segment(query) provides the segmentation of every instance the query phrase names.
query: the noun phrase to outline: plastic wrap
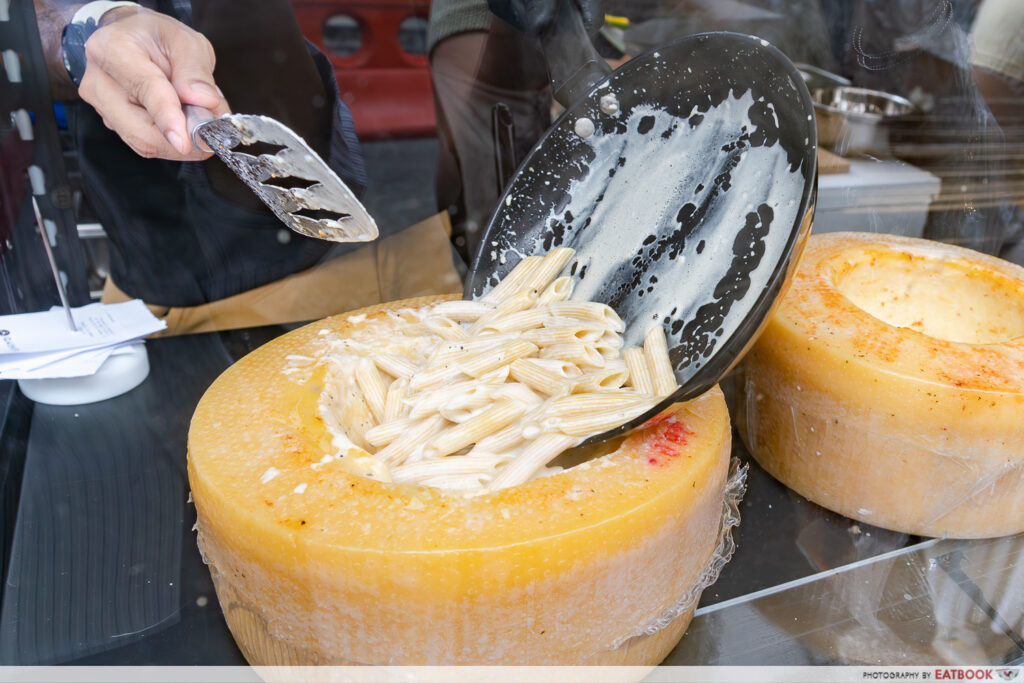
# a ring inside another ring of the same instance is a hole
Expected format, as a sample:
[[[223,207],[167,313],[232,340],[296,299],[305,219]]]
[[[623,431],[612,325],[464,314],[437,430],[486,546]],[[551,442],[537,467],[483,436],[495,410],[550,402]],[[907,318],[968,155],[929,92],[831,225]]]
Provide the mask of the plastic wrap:
[[[719,541],[715,551],[704,566],[695,582],[667,609],[655,620],[642,629],[628,636],[621,638],[613,645],[613,649],[621,647],[631,638],[654,634],[667,627],[679,617],[687,613],[691,615],[704,590],[716,582],[722,570],[732,557],[737,547],[731,530],[740,524],[741,518],[739,507],[746,489],[747,469],[746,465],[741,465],[738,459],[733,458],[730,465],[730,472],[724,495]]]
[[[804,646],[815,664],[843,663],[853,665],[971,665],[1012,661],[1024,645],[1019,635],[1024,624],[1024,566],[1019,559],[1024,548],[1024,535],[974,541],[954,540],[928,541],[915,552],[896,551],[889,559],[861,564],[854,570],[838,572],[827,579],[827,588],[803,586],[794,594],[778,593],[755,602],[753,608]]]
[[[321,330],[343,331],[347,321],[336,317],[287,334],[244,358],[216,381],[198,406],[189,435],[189,476],[198,516],[199,541],[229,626],[244,655],[253,665],[362,664],[654,664],[663,659],[682,635],[691,618],[695,599],[728,558],[742,474],[734,474],[728,497],[730,428],[724,397],[717,388],[656,418],[596,459],[516,487],[470,499],[420,487],[390,485],[322,464],[324,427],[317,423],[315,373],[306,381],[281,380],[288,356],[305,355]],[[281,473],[260,484],[269,465]]]
[[[768,472],[802,495],[827,508],[870,524],[911,534],[970,538],[1011,534],[1024,530],[1024,389],[1024,269],[975,252],[922,240],[856,233],[813,236],[789,292],[741,367],[737,422],[748,449]]]

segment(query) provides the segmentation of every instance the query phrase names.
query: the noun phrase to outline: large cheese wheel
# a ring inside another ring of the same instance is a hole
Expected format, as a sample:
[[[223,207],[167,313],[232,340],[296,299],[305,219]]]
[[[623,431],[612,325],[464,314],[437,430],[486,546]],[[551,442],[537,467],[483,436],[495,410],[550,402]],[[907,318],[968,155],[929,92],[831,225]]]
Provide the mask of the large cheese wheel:
[[[788,293],[743,364],[740,430],[752,454],[768,472],[797,492],[827,508],[870,524],[914,534],[971,538],[1009,534],[1024,530],[1024,268],[968,250],[923,240],[865,233],[837,233],[812,236]]]
[[[717,387],[692,402],[677,405],[588,463],[508,489],[472,498],[421,487],[384,483],[349,472],[338,459],[312,468],[331,448],[323,425],[315,413],[319,388],[315,374],[303,382],[282,373],[292,358],[311,354],[321,330],[344,331],[386,315],[377,307],[313,324],[280,337],[234,364],[211,386],[197,407],[189,434],[188,474],[197,511],[200,545],[209,564],[227,621],[246,658],[253,664],[651,664],[662,660],[682,635],[693,611],[672,610],[695,585],[718,544],[730,447],[730,427],[723,397]],[[643,631],[668,613],[671,623],[646,636]],[[271,467],[281,473],[263,484],[260,477]],[[423,306],[422,299],[391,306]]]

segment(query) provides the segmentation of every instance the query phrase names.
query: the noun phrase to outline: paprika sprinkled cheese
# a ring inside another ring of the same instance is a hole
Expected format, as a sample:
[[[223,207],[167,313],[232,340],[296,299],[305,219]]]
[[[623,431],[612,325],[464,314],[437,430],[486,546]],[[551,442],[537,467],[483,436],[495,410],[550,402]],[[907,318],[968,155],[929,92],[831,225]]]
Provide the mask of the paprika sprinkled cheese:
[[[198,405],[189,434],[189,477],[197,510],[200,544],[211,570],[227,623],[251,664],[654,664],[668,653],[684,632],[694,608],[677,615],[671,610],[694,586],[719,542],[730,446],[730,427],[723,396],[716,387],[694,401],[676,405],[583,464],[509,488],[468,497],[455,492],[380,481],[332,453],[332,439],[317,413],[321,377],[310,362],[309,372],[286,373],[298,359],[312,359],[318,336],[341,334],[385,318],[388,310],[426,305],[436,298],[398,302],[324,320],[284,335],[237,362],[214,383]],[[667,626],[643,633],[667,613],[674,615]]]
[[[813,235],[789,290],[744,362],[738,426],[752,454],[767,471],[798,493],[825,507],[870,524],[914,534],[971,538],[1012,534],[1024,530],[1024,325],[1024,268],[962,248],[917,239],[866,233]]]

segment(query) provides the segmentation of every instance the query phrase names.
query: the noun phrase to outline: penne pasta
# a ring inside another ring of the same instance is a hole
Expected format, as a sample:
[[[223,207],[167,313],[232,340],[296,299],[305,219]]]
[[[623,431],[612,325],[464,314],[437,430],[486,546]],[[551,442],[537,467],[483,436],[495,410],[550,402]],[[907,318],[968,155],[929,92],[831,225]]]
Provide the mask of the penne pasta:
[[[621,354],[623,343],[622,337],[615,333],[611,332],[606,332],[593,343],[593,348],[606,359],[619,359]]]
[[[657,399],[650,395],[640,400],[613,409],[598,411],[597,410],[573,414],[558,418],[551,418],[552,425],[561,433],[577,437],[586,437],[618,426],[656,405]]]
[[[403,377],[393,381],[389,387],[385,398],[384,417],[383,421],[391,421],[400,417],[406,409],[405,400],[408,393],[408,380]]]
[[[655,325],[646,334],[644,344],[644,350],[651,372],[655,394],[659,396],[665,396],[673,392],[677,386],[673,369],[669,358],[666,340],[663,328],[659,325]]]
[[[490,351],[482,352],[464,360],[458,364],[459,370],[472,377],[478,377],[499,368],[500,366],[507,365],[518,359],[531,355],[538,351],[538,347],[532,343],[524,341],[514,341]]]
[[[409,418],[420,419],[438,411],[443,406],[459,394],[473,390],[482,384],[481,379],[469,380],[459,382],[416,394],[408,398],[406,402],[409,406]]]
[[[525,284],[533,272],[540,264],[543,259],[538,256],[528,256],[520,261],[498,284],[482,297],[482,302],[501,302],[517,293]]]
[[[574,302],[566,301],[549,304],[549,309],[552,315],[596,321],[605,329],[621,334],[625,329],[625,324],[612,308],[606,304],[591,302]]]
[[[508,365],[504,365],[496,369],[485,373],[476,378],[477,382],[492,383],[502,383],[506,381],[510,375],[509,367]]]
[[[457,451],[476,442],[490,434],[507,426],[526,412],[526,405],[513,401],[502,401],[491,406],[482,412],[460,424],[448,428],[435,436],[426,447],[425,454],[429,457],[441,457]]]
[[[604,367],[589,370],[580,377],[572,388],[573,393],[597,392],[621,389],[629,379],[629,372],[625,363],[617,359],[608,361]]]
[[[535,291],[520,291],[502,302],[490,313],[482,317],[470,326],[468,330],[469,334],[474,335],[480,334],[494,322],[499,321],[512,314],[532,308],[536,303],[538,297]]]
[[[630,385],[640,393],[647,394],[654,394],[654,386],[651,372],[646,355],[642,349],[638,347],[632,347],[627,349],[623,353],[623,358],[628,370]]]
[[[494,306],[485,302],[479,301],[456,300],[454,301],[447,301],[436,305],[432,310],[433,314],[449,318],[458,322],[472,322],[489,313],[493,310]]]
[[[474,387],[455,396],[441,405],[438,411],[449,421],[460,423],[473,416],[492,403],[503,399],[520,403],[525,406],[534,406],[542,402],[542,398],[525,385],[518,383],[484,384],[476,383]]]
[[[518,332],[541,327],[548,316],[546,311],[539,309],[528,309],[496,318],[482,324],[477,331],[482,334],[509,332]]]
[[[451,363],[418,372],[410,378],[410,390],[420,391],[455,379],[461,376],[463,373],[459,367],[453,363]]]
[[[567,248],[556,248],[548,253],[533,271],[529,273],[525,283],[528,290],[543,290],[555,279],[572,256],[574,250]]]
[[[598,327],[585,325],[584,321],[564,319],[549,319],[543,328],[529,330],[523,333],[523,339],[527,340],[542,346],[575,342],[597,342],[606,331]]]
[[[569,385],[567,380],[581,375],[579,368],[570,362],[562,360],[552,360],[546,363],[540,359],[528,358],[523,358],[513,362],[509,367],[512,378],[528,386],[534,390],[549,396],[568,391]]]
[[[554,418],[560,418],[586,414],[620,410],[643,402],[650,399],[650,397],[623,390],[616,391],[581,393],[554,399],[547,407],[547,415]]]
[[[398,418],[378,425],[368,430],[365,435],[366,441],[376,447],[386,446],[395,440],[405,431],[409,429],[415,424],[414,420],[407,418]]]
[[[418,448],[422,448],[424,443],[444,428],[445,420],[439,415],[433,415],[415,424],[384,448],[377,451],[374,456],[386,465],[396,465],[404,463]]]
[[[347,435],[352,443],[365,450],[369,450],[369,444],[365,440],[365,432],[375,425],[375,420],[362,394],[356,388],[347,392],[344,401],[344,406],[341,412],[341,422],[343,433]]]
[[[539,256],[528,256],[516,264],[500,283],[484,295],[480,300],[486,302],[500,302],[512,296],[524,286],[530,275],[540,265],[543,258]]]
[[[410,378],[417,370],[417,366],[411,361],[405,358],[391,354],[374,354],[373,359],[379,369],[395,378]]]
[[[437,345],[428,358],[427,367],[445,363],[452,359],[493,348],[520,338],[519,334],[512,332],[507,333],[493,334],[456,341],[447,341]]]
[[[543,359],[552,359],[568,361],[579,366],[596,367],[603,367],[606,359],[593,347],[581,342],[570,342],[563,344],[554,344],[541,350],[539,355]]]
[[[469,336],[467,331],[457,322],[450,318],[437,315],[432,315],[424,320],[423,324],[429,329],[443,339],[448,340],[460,340],[465,339]]]
[[[496,467],[506,462],[507,458],[499,456],[447,458],[433,460],[424,460],[392,468],[390,473],[393,480],[399,482],[411,482],[433,477],[459,475],[483,474],[492,476]]]
[[[542,291],[538,298],[538,304],[542,305],[566,300],[571,295],[573,288],[572,279],[568,276],[563,276],[557,278]]]
[[[466,457],[483,457],[498,454],[504,454],[520,445],[523,441],[522,428],[519,423],[514,423],[478,441],[472,450],[468,453]]]
[[[446,301],[424,309],[405,309],[369,317],[353,316],[350,337],[342,340],[324,334],[324,349],[314,358],[295,358],[296,363],[327,364],[318,414],[334,437],[333,447],[348,454],[348,468],[380,480],[478,493],[518,485],[542,473],[555,472],[547,464],[561,452],[590,435],[620,425],[652,407],[676,388],[664,332],[658,324],[648,331],[642,348],[623,349],[624,321],[606,304],[567,300],[574,286],[571,276],[558,276],[574,252],[561,247],[542,257],[526,257],[480,301]],[[373,325],[389,330],[386,336],[372,333]]]
[[[375,422],[379,424],[384,419],[385,409],[385,401],[387,390],[383,378],[374,362],[367,358],[361,358],[356,367],[355,376],[357,384],[373,416]]]
[[[502,467],[488,486],[488,490],[497,490],[518,485],[527,481],[539,470],[563,451],[576,443],[580,439],[562,434],[552,433],[541,435],[533,441],[515,458]]]

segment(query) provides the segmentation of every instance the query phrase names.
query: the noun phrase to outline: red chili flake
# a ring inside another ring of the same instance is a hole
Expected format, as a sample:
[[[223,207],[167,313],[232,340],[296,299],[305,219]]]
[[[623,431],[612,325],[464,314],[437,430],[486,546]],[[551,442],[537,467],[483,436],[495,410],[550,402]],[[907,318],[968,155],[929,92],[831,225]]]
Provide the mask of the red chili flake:
[[[694,434],[682,423],[674,419],[665,424],[663,431],[664,439],[678,445],[683,445],[688,441],[688,437]]]
[[[676,458],[680,453],[680,447],[686,444],[693,432],[673,416],[669,415],[661,420],[659,426],[649,438],[645,440],[645,446],[664,458]],[[663,462],[656,457],[648,458],[648,464],[659,465]]]
[[[653,445],[653,449],[663,456],[671,458],[677,455],[676,449],[664,442],[658,442]]]

